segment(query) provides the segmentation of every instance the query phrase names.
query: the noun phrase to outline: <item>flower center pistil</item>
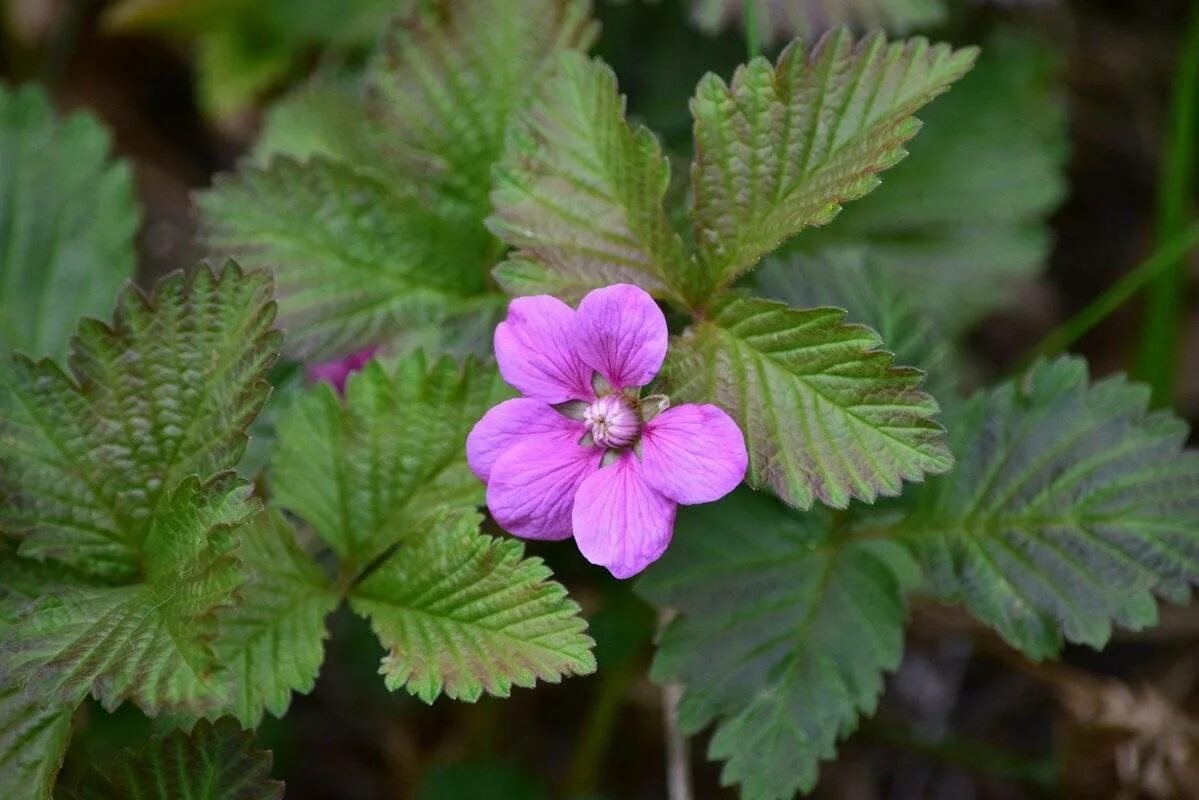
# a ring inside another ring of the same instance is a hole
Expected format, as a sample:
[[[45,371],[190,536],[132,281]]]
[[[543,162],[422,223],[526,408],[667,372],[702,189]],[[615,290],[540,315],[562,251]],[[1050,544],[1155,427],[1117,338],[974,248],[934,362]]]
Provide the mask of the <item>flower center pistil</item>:
[[[621,448],[630,446],[636,441],[641,432],[642,424],[640,414],[628,399],[617,393],[602,397],[588,407],[584,414],[584,424],[597,445],[606,448]]]

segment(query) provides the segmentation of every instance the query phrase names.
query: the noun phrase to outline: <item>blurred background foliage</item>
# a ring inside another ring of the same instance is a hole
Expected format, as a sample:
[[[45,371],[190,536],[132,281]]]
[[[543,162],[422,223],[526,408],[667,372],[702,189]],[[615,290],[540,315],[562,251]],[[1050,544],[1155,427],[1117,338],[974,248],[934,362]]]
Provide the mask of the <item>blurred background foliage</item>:
[[[760,291],[798,305],[835,304],[878,329],[902,361],[928,369],[931,392],[948,404],[965,388],[1008,375],[1062,323],[1097,375],[1136,367],[1193,426],[1199,421],[1199,308],[1194,257],[1157,260],[1181,265],[1148,302],[1112,302],[1088,325],[1067,324],[1119,281],[1153,276],[1135,267],[1194,220],[1195,129],[1193,102],[1199,3],[1182,0],[766,0],[596,0],[603,31],[595,52],[615,68],[632,117],[658,133],[671,156],[687,157],[691,146],[687,99],[707,70],[727,76],[750,52],[774,53],[786,40],[840,24],[930,36],[985,48],[976,70],[922,115],[926,127],[876,193],[848,207],[834,225],[800,236],[752,277]],[[0,196],[18,183],[37,187],[56,166],[44,153],[66,153],[92,166],[85,179],[105,200],[94,208],[45,199],[45,207],[14,209],[0,201],[0,226],[18,257],[56,260],[57,283],[29,288],[0,285],[0,296],[58,297],[85,277],[80,258],[101,258],[107,269],[89,277],[115,285],[132,273],[142,284],[201,257],[191,196],[218,173],[280,153],[332,155],[361,165],[373,149],[354,117],[364,70],[386,20],[417,0],[1,0],[0,67],[6,83],[43,82],[62,112],[89,110],[104,124],[76,115],[59,124],[38,97],[13,91],[4,97],[5,138],[0,139]],[[1059,666],[1031,664],[955,610],[924,603],[915,608],[904,663],[891,678],[880,710],[825,769],[816,796],[840,800],[1076,797],[1179,798],[1199,796],[1199,619],[1191,609],[1166,609],[1159,629],[1120,636],[1103,654],[1073,647]],[[598,674],[471,705],[440,702],[429,708],[374,679],[379,647],[362,622],[343,612],[330,622],[336,639],[314,694],[296,698],[285,720],[266,719],[258,741],[273,750],[292,799],[655,798],[665,794],[661,692],[646,678],[657,618],[629,585],[612,581],[561,549],[535,547],[583,605],[597,643]],[[146,735],[151,723],[127,706],[111,717],[94,708],[83,716],[65,779]],[[65,344],[49,316],[105,315],[108,309],[57,302],[0,318],[0,343],[61,355]],[[699,798],[730,797],[699,741],[690,748]],[[292,364],[276,373],[276,408],[303,379]],[[36,252],[44,225],[67,234],[70,246],[57,253]],[[487,338],[485,325],[463,332],[464,350]],[[258,442],[270,442],[270,409],[257,424]],[[675,207],[682,207],[685,176],[676,168]],[[247,472],[264,457],[251,448]]]

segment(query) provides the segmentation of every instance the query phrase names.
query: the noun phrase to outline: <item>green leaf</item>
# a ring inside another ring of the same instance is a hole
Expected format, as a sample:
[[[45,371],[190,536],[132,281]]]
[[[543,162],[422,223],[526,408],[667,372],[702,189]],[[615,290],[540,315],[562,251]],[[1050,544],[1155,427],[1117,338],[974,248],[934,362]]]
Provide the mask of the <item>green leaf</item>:
[[[1056,96],[1055,60],[1046,47],[1010,34],[989,40],[975,69],[946,95],[936,100],[921,114],[926,124],[911,146],[911,155],[891,171],[877,191],[850,206],[831,226],[810,232],[795,241],[797,252],[821,257],[835,249],[868,247],[870,261],[893,274],[894,281],[912,288],[911,296],[923,313],[959,328],[974,322],[1008,298],[1013,281],[1028,276],[1043,265],[1052,241],[1046,218],[1062,200],[1066,190],[1064,171],[1068,133],[1063,105]]]
[[[41,88],[28,87],[12,90],[0,85],[0,231],[4,231],[0,257],[0,353],[17,349],[35,358],[46,356],[60,360],[66,355],[69,337],[80,317],[107,315],[123,282],[134,274],[134,235],[139,223],[128,164],[112,160],[109,135],[91,115],[78,114],[59,120]]]
[[[477,209],[476,221],[486,216],[492,165],[499,159],[510,120],[522,109],[558,53],[567,50],[586,50],[598,35],[598,26],[591,20],[588,0],[524,0],[516,9],[510,0],[446,0],[424,5],[410,16],[398,19],[385,36],[369,77],[380,107],[388,116],[396,156],[410,165],[412,172],[436,183],[442,191]]]
[[[477,533],[478,520],[464,517],[410,534],[398,552],[350,592],[351,607],[368,618],[388,652],[380,669],[390,690],[402,687],[430,704],[441,692],[453,699],[477,700],[483,693],[507,697],[513,685],[532,688],[536,680],[557,682],[566,675],[594,673],[593,644],[576,604],[538,558],[523,558],[524,545],[513,539],[497,539]]]
[[[0,639],[0,683],[28,687],[48,703],[75,704],[91,691],[109,711],[128,698],[151,716],[170,706],[204,711],[221,703],[209,678],[218,666],[210,646],[217,629],[216,611],[232,604],[234,591],[246,578],[232,550],[237,542],[231,532],[258,511],[259,504],[249,497],[251,488],[226,472],[204,485],[193,476],[165,495],[151,522],[143,549],[140,582],[122,586],[63,585],[56,593],[42,595]]]
[[[758,293],[796,308],[834,307],[846,309],[848,321],[872,327],[900,363],[915,366],[930,375],[923,389],[942,402],[957,395],[967,368],[954,345],[933,322],[919,311],[921,288],[903,285],[894,274],[878,264],[875,256],[867,249],[837,249],[823,251],[810,257],[769,257],[752,277]]]
[[[281,718],[289,706],[292,692],[310,693],[324,658],[325,617],[336,608],[341,599],[319,567],[298,547],[293,526],[277,510],[269,509],[237,532],[240,543],[238,554],[252,578],[239,589],[239,606],[221,615],[220,633],[213,646],[221,670],[217,675],[218,691],[228,700],[221,707],[234,714],[245,728],[257,727],[265,711]]]
[[[901,529],[924,565],[931,587],[944,599],[961,603],[1033,659],[1058,654],[1065,639],[1099,648],[1109,640],[1113,622],[1136,630],[1156,622],[1154,593],[1183,602],[1189,585],[1199,582],[1199,452],[1182,449],[1187,437],[1187,424],[1165,411],[1148,412],[1149,389],[1115,376],[1088,385],[1085,361],[1066,358],[1038,365],[1022,379],[979,394],[950,420],[951,436],[960,461],[953,475],[930,483]]]
[[[421,783],[416,795],[416,800],[475,800],[486,797],[508,800],[543,800],[547,796],[533,777],[511,762],[498,760],[486,760],[452,764],[433,768]]]
[[[717,720],[718,725],[709,747],[710,758],[726,760],[721,783],[742,785],[742,797],[757,800],[789,798],[815,786],[819,761],[834,757],[836,742],[855,729],[859,716],[872,713],[882,688],[883,671],[896,669],[901,659],[905,616],[903,593],[919,573],[901,546],[886,541],[855,539],[832,530],[828,513],[796,514],[769,496],[743,489],[719,503],[680,510],[675,541],[659,564],[652,566],[638,584],[639,591],[660,607],[676,609],[681,615],[664,631],[651,673],[657,681],[682,683],[686,689],[679,706],[679,724],[690,734]]]
[[[71,706],[47,705],[34,695],[12,684],[0,684],[0,795],[12,798],[22,797],[37,800],[49,800],[60,767],[68,744],[73,710]]]
[[[922,38],[888,44],[880,33],[855,43],[844,28],[821,39],[810,51],[797,41],[784,51],[775,67],[761,57],[738,69],[730,86],[711,73],[700,82],[691,108],[695,121],[696,159],[692,175],[696,240],[705,274],[693,292],[700,301],[726,285],[776,247],[806,227],[826,224],[840,211],[841,204],[867,194],[880,183],[876,173],[895,165],[905,154],[902,145],[920,129],[912,115],[969,70],[978,52],[973,47],[955,51],[946,45],[931,45]]]
[[[187,278],[177,275],[164,279],[150,298],[131,288],[120,298],[112,326],[85,319],[73,341],[70,376],[48,361],[34,363],[19,355],[0,367],[0,528],[22,538],[20,553],[31,558],[57,560],[82,572],[115,582],[128,582],[139,576],[142,544],[158,516],[166,492],[188,475],[208,476],[236,465],[246,444],[245,430],[270,393],[264,375],[275,359],[282,334],[272,329],[274,311],[270,278],[262,273],[243,273],[231,263],[218,277],[203,267]]]
[[[666,216],[662,203],[670,181],[669,165],[654,135],[644,127],[631,128],[625,120],[625,100],[618,94],[615,74],[603,62],[570,52],[563,54],[539,101],[513,127],[503,159],[498,163],[492,200],[496,210],[488,223],[492,231],[517,251],[495,270],[497,279],[512,294],[552,293],[575,300],[592,289],[616,283],[633,283],[660,297],[678,296],[670,289],[690,264],[690,257]]]
[[[235,177],[218,178],[212,191],[200,196],[199,203],[206,220],[208,245],[219,252],[234,254],[245,264],[274,271],[278,284],[281,324],[289,330],[288,351],[299,359],[338,357],[365,346],[445,325],[447,318],[495,314],[501,299],[484,293],[492,240],[480,223],[444,206],[418,182],[389,180],[319,156],[303,164],[286,157],[275,158],[267,169],[248,168]]]
[[[312,388],[286,411],[278,423],[279,440],[273,462],[271,482],[275,502],[306,520],[343,560],[343,574],[355,576],[390,548],[411,535],[439,527],[454,528],[460,520],[474,521],[484,498],[484,488],[465,463],[465,438],[472,426],[504,391],[494,370],[472,361],[463,370],[447,357],[429,367],[420,353],[404,358],[391,375],[376,361],[350,379],[344,404],[327,385]]]
[[[795,37],[809,39],[835,27],[846,25],[861,31],[881,29],[894,33],[904,33],[933,26],[943,21],[946,15],[944,0],[860,0],[830,3],[825,0],[753,0],[758,3],[757,16],[760,37],[766,44]],[[734,22],[744,23],[745,0],[693,0],[693,19],[697,27],[710,34],[718,33]]]
[[[708,319],[695,324],[675,341],[668,358],[666,375],[673,397],[682,402],[715,402],[733,414],[746,436],[750,459],[748,480],[753,487],[768,486],[791,505],[807,508],[816,500],[844,509],[852,497],[872,503],[878,495],[897,496],[904,480],[920,480],[924,474],[946,472],[953,459],[943,440],[943,429],[930,418],[939,410],[934,399],[918,389],[924,377],[918,370],[893,366],[893,356],[882,349],[877,334],[865,327],[843,324],[844,312],[837,309],[794,310],[782,304],[734,293],[719,298]]]
[[[70,800],[181,800],[282,800],[283,783],[270,780],[272,758],[270,752],[253,751],[253,735],[241,732],[232,720],[224,720],[214,725],[201,721],[189,735],[179,731],[153,743],[139,754],[124,753],[102,774],[97,771],[90,772],[82,786],[67,795]]]

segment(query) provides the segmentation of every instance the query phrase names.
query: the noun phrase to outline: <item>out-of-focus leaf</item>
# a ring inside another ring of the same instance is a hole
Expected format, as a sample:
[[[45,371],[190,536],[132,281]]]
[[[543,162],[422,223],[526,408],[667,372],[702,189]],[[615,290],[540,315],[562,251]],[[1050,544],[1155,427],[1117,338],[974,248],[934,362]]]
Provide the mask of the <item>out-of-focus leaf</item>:
[[[0,684],[0,795],[9,798],[29,798],[33,800],[49,800],[60,767],[68,744],[73,709],[70,705],[47,704],[39,697],[13,684]]]
[[[947,601],[959,602],[1033,659],[1057,655],[1066,640],[1101,647],[1110,639],[1113,623],[1136,629],[1156,621],[1155,594],[1184,602],[1190,586],[1199,582],[1199,451],[1183,450],[1188,426],[1167,411],[1148,411],[1149,389],[1116,377],[1088,384],[1085,361],[1065,358],[1039,365],[1022,378],[978,395],[947,421],[959,466],[950,476],[933,481],[918,495],[916,507],[899,527],[925,567],[930,588]]]
[[[758,36],[767,44],[796,37],[809,39],[836,27],[845,25],[859,31],[882,29],[891,33],[901,34],[939,24],[946,16],[945,0],[754,0],[757,4]],[[716,33],[735,23],[744,24],[745,0],[692,0],[692,19],[699,28],[709,33]]]
[[[843,324],[844,311],[826,308],[801,311],[776,302],[733,293],[720,299],[708,319],[697,323],[676,340],[667,359],[666,374],[672,396],[684,402],[715,403],[729,410],[745,433],[750,457],[748,482],[755,487],[768,486],[791,505],[807,508],[816,500],[843,509],[853,497],[872,503],[878,495],[897,496],[904,482],[947,471],[954,461],[944,442],[944,431],[932,418],[938,410],[935,400],[919,389],[923,376],[918,370],[893,366],[893,356],[884,350],[876,333],[862,326]]]
[[[41,88],[10,89],[0,85],[0,296],[0,353],[18,349],[34,359],[46,356],[62,361],[67,353],[69,339],[81,316],[107,316],[123,283],[133,275],[135,257],[133,241],[139,220],[133,197],[131,173],[126,162],[111,159],[109,135],[92,116],[81,113],[59,120]]]
[[[637,588],[659,607],[677,609],[681,615],[663,633],[652,671],[656,681],[677,681],[686,688],[679,708],[679,724],[689,733],[717,721],[708,756],[726,761],[721,782],[742,784],[742,796],[759,800],[783,800],[815,786],[819,761],[834,757],[836,742],[854,729],[860,716],[872,712],[882,689],[883,672],[897,667],[902,654],[905,588],[916,580],[917,568],[900,545],[880,540],[854,540],[833,532],[827,512],[797,514],[770,497],[743,489],[716,504],[680,509],[676,539],[661,561],[649,569]]]
[[[416,794],[416,800],[476,800],[480,798],[502,798],[506,800],[543,800],[546,796],[534,779],[515,765],[507,762],[480,761],[455,764],[434,769],[424,780]]]

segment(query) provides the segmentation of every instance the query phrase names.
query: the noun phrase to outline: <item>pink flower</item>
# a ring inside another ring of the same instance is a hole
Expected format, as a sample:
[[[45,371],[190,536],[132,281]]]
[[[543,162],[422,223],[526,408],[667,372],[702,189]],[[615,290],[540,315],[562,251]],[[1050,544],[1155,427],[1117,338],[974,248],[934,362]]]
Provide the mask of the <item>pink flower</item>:
[[[371,346],[355,352],[344,358],[338,360],[315,363],[308,366],[306,372],[308,379],[313,382],[325,382],[331,384],[339,394],[344,394],[346,383],[350,375],[363,369],[366,365],[375,355],[378,350],[378,346]]]
[[[583,556],[621,578],[633,576],[661,556],[671,539],[678,504],[711,503],[733,490],[745,476],[747,455],[742,432],[725,412],[712,404],[671,406],[662,395],[640,398],[640,389],[656,376],[666,355],[668,336],[664,315],[649,295],[636,286],[620,284],[588,293],[576,311],[550,295],[515,299],[495,334],[495,351],[502,377],[525,396],[496,405],[476,425],[466,441],[470,467],[487,485],[487,502],[495,521],[514,534],[527,539],[558,540],[574,537]]]

